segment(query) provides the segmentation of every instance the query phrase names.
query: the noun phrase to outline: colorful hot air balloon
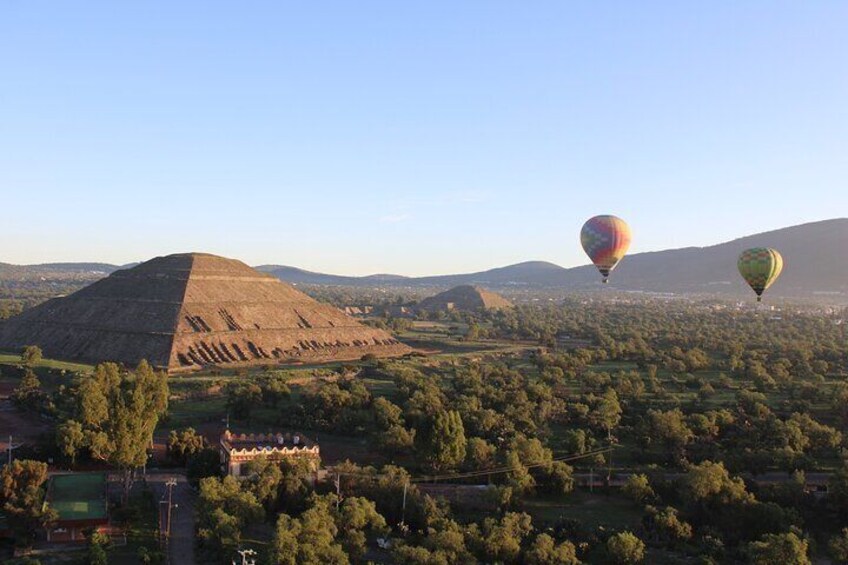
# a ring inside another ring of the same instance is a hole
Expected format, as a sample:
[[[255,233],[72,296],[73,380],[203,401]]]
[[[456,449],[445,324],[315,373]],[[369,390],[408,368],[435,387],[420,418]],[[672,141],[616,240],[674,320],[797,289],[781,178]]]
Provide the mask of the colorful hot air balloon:
[[[616,216],[608,215],[601,215],[589,219],[583,226],[581,233],[581,243],[584,250],[603,276],[603,282],[607,283],[610,273],[624,256],[629,248],[632,237],[631,231],[626,222]]]
[[[741,275],[757,295],[758,303],[762,298],[762,293],[772,285],[781,273],[783,266],[783,259],[780,253],[772,248],[750,248],[741,253],[738,260],[738,269]]]

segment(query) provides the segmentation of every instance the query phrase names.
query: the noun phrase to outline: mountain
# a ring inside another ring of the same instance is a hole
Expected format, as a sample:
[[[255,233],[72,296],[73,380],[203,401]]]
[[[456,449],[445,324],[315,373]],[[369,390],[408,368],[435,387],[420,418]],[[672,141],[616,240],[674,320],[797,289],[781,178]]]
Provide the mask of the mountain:
[[[634,254],[625,258],[613,273],[608,286],[620,290],[666,293],[704,293],[743,297],[749,294],[736,269],[736,261],[740,252],[749,247],[767,246],[779,250],[785,259],[783,274],[768,292],[769,296],[803,296],[830,295],[848,298],[848,219],[843,218],[803,224],[744,237],[716,245],[704,247],[694,247]],[[532,261],[474,273],[408,278],[385,277],[380,282],[385,285],[451,287],[461,285],[476,285],[502,289],[510,287],[588,289],[601,290],[600,277],[595,267],[588,265],[567,269],[548,262]],[[376,281],[367,277],[342,277],[313,274],[298,270],[300,277],[295,281],[287,271],[277,270],[272,273],[284,280],[308,284],[371,285]]]
[[[0,263],[0,280],[16,280],[43,279],[57,280],[88,279],[97,280],[123,267],[102,263],[51,263],[32,265],[16,265],[5,263]]]
[[[263,265],[255,268],[259,271],[270,274],[284,281],[295,284],[310,284],[340,286],[366,285],[375,283],[386,282],[392,283],[406,278],[398,275],[390,275],[382,274],[359,277],[326,274],[309,271],[290,266],[276,265]]]
[[[842,218],[799,225],[740,238],[722,244],[634,254],[625,258],[613,273],[609,287],[621,290],[654,292],[705,293],[744,297],[749,293],[736,270],[736,259],[742,250],[749,247],[764,246],[777,248],[784,257],[785,265],[782,276],[768,292],[769,296],[803,296],[832,295],[848,299],[848,219]],[[474,273],[419,277],[379,274],[362,277],[344,276],[312,272],[290,266],[264,265],[256,268],[289,283],[350,286],[407,286],[448,288],[461,285],[474,285],[500,289],[527,288],[602,289],[596,269],[590,265],[566,269],[550,262],[531,261]],[[96,280],[117,269],[114,265],[94,263],[17,266],[0,263],[0,281],[16,276],[32,279],[59,277]]]
[[[848,219],[835,219],[790,227],[745,237],[717,245],[700,248],[690,248],[639,254],[626,258],[614,272],[614,286],[625,289],[665,292],[716,292],[724,294],[747,295],[748,290],[741,282],[735,263],[742,250],[753,247],[771,247],[777,249],[784,258],[784,267],[782,275],[768,292],[768,296],[805,296],[840,293],[848,296]],[[569,269],[568,283],[572,285],[587,284],[595,276],[590,267]]]

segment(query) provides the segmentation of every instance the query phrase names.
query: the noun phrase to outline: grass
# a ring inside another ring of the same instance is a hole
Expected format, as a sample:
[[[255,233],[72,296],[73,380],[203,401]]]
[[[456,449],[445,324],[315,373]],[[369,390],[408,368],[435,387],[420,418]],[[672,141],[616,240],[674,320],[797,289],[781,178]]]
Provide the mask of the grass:
[[[580,521],[588,529],[604,528],[617,530],[632,529],[638,526],[642,515],[641,510],[631,501],[619,496],[602,492],[599,488],[593,493],[579,489],[567,495],[555,496],[535,496],[523,500],[523,510],[532,516],[534,525],[542,527],[546,524],[550,525],[564,519],[574,519]]]
[[[47,369],[74,372],[89,372],[94,369],[92,365],[62,361],[44,358],[32,367],[38,369]],[[0,352],[0,365],[6,365],[17,366],[22,364],[20,353]]]

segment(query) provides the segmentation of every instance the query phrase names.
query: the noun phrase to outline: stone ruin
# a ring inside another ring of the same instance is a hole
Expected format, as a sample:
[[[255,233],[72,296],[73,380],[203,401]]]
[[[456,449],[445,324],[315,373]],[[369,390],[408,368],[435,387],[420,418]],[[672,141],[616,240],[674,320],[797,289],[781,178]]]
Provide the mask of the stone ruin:
[[[412,350],[384,331],[366,326],[333,307],[320,303],[271,275],[259,272],[239,261],[203,253],[189,253],[158,257],[129,269],[121,270],[66,297],[53,299],[8,320],[0,328],[0,349],[13,350],[28,345],[39,345],[47,357],[91,363],[113,361],[131,366],[146,358],[153,366],[173,372],[190,371],[212,366],[233,367],[266,364],[355,360],[367,354],[383,357],[404,355]]]

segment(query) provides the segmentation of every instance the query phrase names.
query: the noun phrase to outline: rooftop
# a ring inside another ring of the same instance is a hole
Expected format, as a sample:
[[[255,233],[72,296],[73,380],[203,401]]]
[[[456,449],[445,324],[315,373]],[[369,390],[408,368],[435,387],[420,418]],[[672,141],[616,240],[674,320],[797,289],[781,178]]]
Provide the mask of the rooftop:
[[[298,433],[281,433],[255,434],[234,434],[227,430],[221,437],[221,445],[229,451],[242,451],[246,450],[269,451],[282,449],[303,448],[310,449],[318,444]]]

